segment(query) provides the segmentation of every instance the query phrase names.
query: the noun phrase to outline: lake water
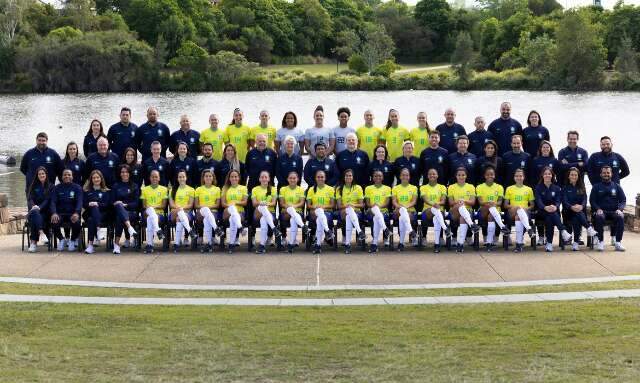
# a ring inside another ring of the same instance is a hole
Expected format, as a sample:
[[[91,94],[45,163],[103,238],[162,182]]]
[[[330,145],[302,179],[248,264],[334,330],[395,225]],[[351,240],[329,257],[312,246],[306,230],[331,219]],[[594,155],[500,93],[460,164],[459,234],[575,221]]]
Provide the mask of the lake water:
[[[161,121],[167,123],[172,131],[177,130],[180,114],[190,115],[193,128],[200,130],[207,128],[209,114],[218,113],[225,124],[231,120],[233,109],[239,107],[244,110],[246,122],[256,125],[260,110],[270,110],[273,126],[279,126],[284,113],[290,109],[297,114],[300,126],[307,128],[313,124],[313,111],[318,104],[324,105],[326,125],[331,126],[337,124],[334,112],[339,106],[349,106],[352,111],[352,125],[357,126],[363,122],[363,113],[367,108],[374,111],[377,125],[384,125],[389,108],[399,109],[402,126],[413,127],[418,111],[427,111],[429,123],[434,126],[442,122],[444,110],[453,106],[457,112],[457,121],[472,131],[474,116],[483,115],[488,123],[499,116],[499,106],[502,101],[510,101],[512,105],[512,116],[524,124],[529,111],[533,108],[540,113],[544,124],[550,131],[555,152],[566,145],[566,131],[575,129],[581,133],[580,145],[591,153],[599,149],[599,137],[606,134],[612,137],[614,149],[625,157],[631,168],[631,175],[622,182],[630,204],[635,204],[635,196],[640,190],[640,116],[637,109],[640,105],[640,93],[613,93],[607,92],[579,93],[508,91],[483,91],[465,92],[443,91],[353,92],[309,92],[174,93],[124,94],[22,95],[0,95],[0,152],[19,156],[34,145],[36,132],[43,131],[49,133],[49,145],[63,154],[67,141],[74,140],[81,145],[92,118],[100,119],[106,128],[117,121],[120,108],[127,105],[133,112],[133,121],[139,124],[144,122],[146,108],[152,105],[159,107]],[[9,194],[10,204],[14,206],[25,206],[24,180],[17,167],[0,166],[0,192]]]

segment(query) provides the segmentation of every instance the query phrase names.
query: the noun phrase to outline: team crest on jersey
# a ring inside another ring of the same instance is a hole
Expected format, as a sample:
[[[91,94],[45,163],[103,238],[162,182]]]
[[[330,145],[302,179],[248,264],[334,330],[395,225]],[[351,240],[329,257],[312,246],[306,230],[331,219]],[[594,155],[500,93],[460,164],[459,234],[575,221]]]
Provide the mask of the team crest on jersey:
[[[296,164],[296,161],[293,161],[292,163],[292,167],[293,165],[295,168]]]
[[[158,136],[162,136],[162,130],[160,129],[157,130]]]
[[[617,192],[616,194],[616,189],[612,189],[611,191],[611,195],[614,196],[616,196]]]
[[[114,164],[112,160],[109,160],[108,163],[109,166],[112,167],[113,167]]]
[[[190,139],[191,144],[192,143],[196,142],[195,141],[195,140],[192,136]]]
[[[51,162],[51,157],[49,156],[46,157],[46,162],[49,163]]]
[[[582,154],[577,154],[577,159],[580,160],[582,159]]]
[[[618,164],[617,160],[613,160],[612,165],[613,167],[617,167],[618,165]]]
[[[159,165],[158,168],[161,172],[163,170],[163,166],[161,165]]]
[[[415,169],[415,165],[413,162],[411,165],[412,169]]]
[[[360,157],[356,157],[356,162],[359,164],[361,162],[361,158]]]
[[[74,191],[70,191],[69,195],[72,199],[73,197],[74,199],[75,193]]]
[[[102,195],[103,195],[101,191],[98,195],[99,198],[102,199]]]
[[[552,197],[555,197],[555,193],[556,194],[553,190],[551,193]]]
[[[525,161],[521,161],[520,165],[522,166],[520,167],[524,167],[525,165]]]
[[[388,172],[388,167],[385,166],[384,168],[384,172]]]
[[[553,163],[549,163],[548,166],[551,168],[553,168]]]
[[[186,165],[185,167],[187,171],[189,171],[190,165]]]
[[[468,159],[467,160],[468,164],[472,164],[472,159],[470,158]]]
[[[75,170],[78,171],[79,171],[79,165],[76,164],[75,166]]]
[[[443,159],[443,157],[442,156],[438,156],[438,162],[441,163],[442,163]]]
[[[133,132],[132,130],[130,136],[131,134],[131,138],[134,138],[135,134],[134,130]]]
[[[538,133],[538,138],[540,139],[544,138],[543,137],[542,133]]]
[[[329,166],[330,165],[326,164],[324,166],[326,171],[327,170],[328,171],[329,170]]]
[[[512,126],[510,128],[511,133],[514,133],[515,132],[515,128],[516,127]]]
[[[265,155],[265,161],[269,161],[270,160],[270,156],[269,155]]]
[[[458,136],[458,135],[455,131],[453,134],[454,139],[455,138],[459,137]]]

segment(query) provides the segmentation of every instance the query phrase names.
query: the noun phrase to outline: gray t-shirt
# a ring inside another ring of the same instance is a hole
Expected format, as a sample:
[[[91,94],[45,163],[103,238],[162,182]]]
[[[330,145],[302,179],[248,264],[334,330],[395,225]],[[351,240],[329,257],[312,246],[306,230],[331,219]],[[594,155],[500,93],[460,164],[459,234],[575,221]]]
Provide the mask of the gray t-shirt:
[[[324,143],[328,148],[330,143],[330,139],[335,138],[333,128],[325,127],[319,128],[315,127],[308,128],[305,133],[305,139],[310,140],[310,153],[311,157],[315,158],[315,145],[319,143]]]
[[[349,126],[343,128],[339,126],[333,127],[333,132],[336,142],[334,152],[337,154],[346,149],[346,136],[350,133],[355,133],[355,129]]]
[[[289,135],[293,136],[295,138],[296,142],[294,149],[294,154],[300,154],[300,147],[299,142],[304,142],[305,137],[305,133],[301,127],[295,127],[294,129],[282,128],[278,129],[276,133],[276,141],[280,142],[280,149],[279,154],[285,154],[285,147],[284,142],[285,138]]]

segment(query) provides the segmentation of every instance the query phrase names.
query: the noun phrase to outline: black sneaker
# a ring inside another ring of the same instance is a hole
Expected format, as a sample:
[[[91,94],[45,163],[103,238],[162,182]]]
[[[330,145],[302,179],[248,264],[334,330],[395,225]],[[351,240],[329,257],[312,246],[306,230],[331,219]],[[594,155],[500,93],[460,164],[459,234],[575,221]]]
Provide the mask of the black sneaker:
[[[456,252],[459,253],[464,253],[464,245],[462,244],[457,244],[456,248]]]
[[[174,243],[172,247],[172,249],[173,253],[178,253],[179,251],[180,246]]]
[[[227,249],[227,253],[229,254],[233,254],[234,252],[235,245],[233,244],[229,244]]]
[[[265,254],[266,250],[264,245],[259,245],[256,250],[256,254]]]
[[[333,235],[333,231],[331,230],[327,230],[329,231],[325,231],[325,242],[330,245],[332,245],[334,237]]]
[[[215,230],[215,235],[219,237],[222,237],[224,234],[224,230],[222,228],[218,227]]]
[[[294,245],[290,244],[288,244],[287,247],[287,251],[289,254],[293,254],[294,249]]]
[[[351,246],[350,244],[348,245],[344,245],[344,253],[347,254],[351,254]]]
[[[157,236],[159,240],[162,240],[164,237],[164,232],[162,230],[158,230],[156,233]]]
[[[313,254],[320,254],[321,252],[321,247],[319,245],[315,245],[313,250]]]
[[[524,245],[522,244],[516,244],[515,247],[514,252],[517,253],[521,253],[523,250]]]
[[[398,246],[396,250],[399,252],[403,252],[405,248],[404,244],[398,244]]]
[[[474,234],[479,232],[480,231],[480,227],[476,224],[472,224],[474,225],[471,225],[471,229]]]
[[[486,245],[485,243],[486,251],[488,252],[492,252],[494,249],[495,245],[491,243],[487,243]]]
[[[282,233],[280,231],[277,227],[274,227],[272,230],[274,237],[279,239],[280,238],[282,237]]]
[[[434,253],[436,253],[436,254],[441,252],[441,245],[439,244],[435,244],[434,247]]]
[[[144,249],[144,254],[150,254],[154,252],[154,249],[152,245],[146,245]]]
[[[357,235],[357,239],[360,243],[364,243],[366,240],[366,234],[364,230],[361,230],[359,234]]]
[[[371,244],[368,251],[369,254],[373,254],[378,253],[378,248],[377,244]]]
[[[445,229],[445,236],[449,238],[452,236],[451,228],[448,225]]]
[[[511,231],[509,227],[505,226],[501,229],[501,233],[506,236],[506,235],[510,235],[511,233]]]
[[[208,252],[207,248],[209,245],[207,244],[203,244],[200,248],[200,253],[202,253],[203,254]]]
[[[385,243],[389,241],[390,232],[388,228],[383,230],[383,240]]]

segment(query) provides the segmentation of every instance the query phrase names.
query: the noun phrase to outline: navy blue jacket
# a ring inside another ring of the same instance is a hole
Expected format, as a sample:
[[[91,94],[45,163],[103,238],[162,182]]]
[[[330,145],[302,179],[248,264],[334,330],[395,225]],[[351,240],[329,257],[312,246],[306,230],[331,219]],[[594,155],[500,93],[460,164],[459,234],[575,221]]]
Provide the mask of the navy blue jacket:
[[[115,153],[108,152],[106,156],[96,153],[93,154],[88,157],[85,167],[85,175],[84,180],[87,180],[93,170],[99,170],[102,174],[108,187],[110,187],[117,179],[116,175],[117,169],[120,163],[119,158]]]
[[[450,153],[457,151],[457,137],[462,135],[466,135],[466,131],[463,126],[455,122],[450,127],[446,122],[437,126],[436,129],[440,134],[440,139],[439,146],[444,148]]]
[[[607,165],[612,168],[612,176],[611,180],[616,183],[620,183],[620,180],[631,174],[626,160],[619,154],[614,152],[606,153],[602,152],[598,152],[592,154],[588,161],[587,167],[589,179],[592,185],[601,182],[600,175],[600,171],[603,166]]]
[[[447,185],[449,162],[449,153],[446,149],[439,147],[435,149],[429,147],[424,149],[420,155],[421,168],[425,179],[427,179],[428,170],[435,169],[438,173],[438,183],[445,185]]]
[[[350,152],[347,148],[337,155],[336,162],[341,174],[344,174],[345,170],[349,169],[353,170],[354,179],[354,183],[363,186],[368,184],[369,177],[367,171],[369,163],[369,158],[367,153],[359,149]]]
[[[278,186],[281,187],[288,185],[287,178],[290,172],[296,172],[298,175],[298,184],[300,184],[303,176],[303,160],[301,156],[294,153],[290,156],[286,153],[280,154],[276,162],[276,177],[278,181]]]
[[[89,209],[89,202],[97,202],[99,207],[100,211],[105,212],[110,209],[112,202],[111,198],[112,194],[111,190],[105,191],[93,189],[88,191],[84,191],[83,200],[83,205],[85,210]]]
[[[34,177],[35,177],[37,168],[41,166],[46,168],[49,180],[55,180],[58,175],[62,173],[63,167],[62,161],[56,151],[50,148],[46,148],[45,150],[41,151],[34,147],[34,148],[28,150],[24,155],[21,161],[20,170],[26,177],[26,186],[30,185]]]
[[[83,191],[79,184],[72,183],[61,183],[56,185],[51,195],[50,210],[52,214],[67,215],[71,215],[75,213],[79,215],[81,214],[83,203]]]
[[[130,122],[127,127],[120,122],[118,122],[110,127],[107,134],[110,149],[120,157],[124,156],[124,152],[129,146],[135,150],[138,149],[135,139],[135,133],[138,128],[136,124]]]
[[[117,201],[122,201],[125,205],[126,210],[131,211],[137,211],[140,204],[140,187],[134,183],[131,187],[128,183],[116,182],[113,186],[111,190],[111,202],[114,203]]]
[[[532,159],[529,166],[529,172],[528,174],[529,184],[534,185],[538,183],[540,179],[540,174],[545,167],[551,167],[556,175],[556,179],[560,168],[558,160],[554,157],[546,157],[540,156]]]
[[[467,171],[468,175],[467,176],[466,182],[471,184],[476,185],[477,181],[476,177],[477,173],[478,160],[476,156],[470,152],[466,152],[464,155],[458,152],[450,154],[449,158],[450,170],[449,178],[450,184],[456,183],[456,170],[460,167],[464,167]]]
[[[142,186],[144,182],[144,172],[143,165],[141,164],[136,164],[135,166],[131,167],[131,165],[129,165],[131,168],[131,172],[130,177],[134,183],[138,185],[138,188]]]
[[[214,160],[213,158],[207,159],[203,157],[196,162],[197,174],[196,174],[194,182],[197,186],[201,186],[201,180],[202,172],[206,169],[210,169],[215,175],[215,171],[218,161]],[[220,182],[220,180],[216,179],[216,184]]]
[[[41,213],[47,213],[50,207],[50,203],[53,192],[54,186],[51,184],[44,185],[40,182],[37,182],[32,188],[29,196],[27,196],[28,202],[28,211],[35,205],[39,206]]]
[[[498,147],[498,155],[501,156],[505,153],[511,150],[511,136],[517,134],[522,135],[523,130],[521,124],[516,120],[512,118],[506,119],[498,118],[489,125],[488,129],[493,135]]]
[[[536,128],[529,126],[523,129],[523,149],[533,157],[537,157],[540,144],[543,140],[550,141],[550,135],[548,129],[545,127],[540,125]]]
[[[580,176],[583,177],[586,172],[588,159],[589,157],[588,153],[585,149],[578,147],[575,149],[573,149],[568,146],[559,151],[557,158],[560,164],[561,170],[559,177],[562,185],[566,183],[566,172],[572,167],[576,167],[580,172]],[[562,163],[563,159],[566,159],[568,163],[566,164]],[[582,166],[578,165],[582,161]]]
[[[484,129],[480,131],[476,130],[472,132],[468,135],[469,140],[469,144],[468,151],[472,153],[478,157],[485,155],[483,150],[485,143],[489,141],[494,139],[493,134]]]
[[[151,185],[149,177],[153,170],[157,170],[160,175],[160,180],[159,184],[164,186],[168,186],[168,181],[171,177],[170,170],[169,161],[162,157],[156,162],[151,157],[144,161],[142,167],[143,173],[143,177],[145,185]]]
[[[157,141],[161,143],[161,156],[166,158],[166,152],[169,146],[170,134],[169,128],[163,122],[158,122],[153,126],[147,122],[138,127],[135,132],[134,142],[137,148],[142,155],[143,161],[151,157],[151,146],[152,142]]]
[[[400,173],[403,168],[409,169],[410,175],[410,183],[418,187],[420,179],[422,176],[422,171],[419,157],[412,156],[408,158],[401,156],[396,159],[393,164],[396,174],[397,184],[401,184],[400,177]]]
[[[523,169],[525,174],[525,184],[532,185],[526,178],[529,175],[528,170],[530,166],[531,156],[527,153],[523,151],[519,153],[515,153],[512,151],[508,151],[502,156],[503,160],[504,170],[503,168],[504,173],[502,178],[504,182],[503,186],[510,186],[515,183],[514,178],[515,171],[518,169]]]
[[[586,191],[579,193],[577,187],[571,184],[567,184],[562,188],[563,194],[563,210],[571,211],[571,206],[576,205],[581,205],[583,208],[583,210],[586,214],[586,210],[587,200],[587,196]]]
[[[553,183],[548,187],[542,183],[536,185],[534,190],[535,198],[535,202],[536,208],[544,214],[544,210],[543,210],[545,206],[554,205],[558,208],[558,213],[562,202],[562,189],[557,185]]]
[[[619,184],[609,181],[611,182],[602,182],[595,184],[592,188],[589,200],[591,206],[591,210],[594,214],[599,209],[600,209],[606,212],[611,212],[624,209],[626,205],[626,197],[623,190]]]
[[[76,157],[74,160],[68,162],[65,160],[63,160],[63,169],[71,169],[73,176],[73,182],[78,184],[83,185],[85,178],[84,179],[86,165],[84,161]],[[62,181],[62,173],[59,176],[61,183]]]
[[[388,161],[384,160],[384,161],[375,160],[370,162],[367,170],[368,180],[367,185],[373,184],[373,172],[377,170],[381,171],[383,175],[383,184],[392,187],[394,182],[395,176],[395,172],[394,165]]]
[[[227,175],[231,169],[231,165],[227,159],[223,158],[216,166],[215,175],[216,173],[216,179],[220,188],[223,188]],[[246,183],[246,168],[244,163],[240,161],[239,163],[240,167],[240,171],[241,177],[240,184],[245,185]]]
[[[338,183],[340,173],[335,162],[329,158],[325,157],[322,161],[316,158],[310,158],[307,162],[304,167],[304,179],[309,187],[315,185],[315,175],[318,170],[323,170],[326,174],[326,180],[325,182],[327,185],[334,186]]]
[[[262,171],[266,171],[270,174],[272,181],[276,173],[277,153],[272,149],[266,148],[262,151],[256,148],[252,148],[247,154],[245,164],[247,169],[248,183],[248,189],[250,190],[254,187],[260,184],[259,181],[259,176]]]
[[[177,156],[177,147],[180,142],[185,142],[188,146],[188,156],[193,158],[197,160],[199,152],[199,142],[200,134],[197,130],[189,129],[186,133],[181,129],[180,129],[171,134],[170,138],[169,147],[170,152],[175,156]]]
[[[198,173],[198,169],[196,160],[188,156],[183,160],[176,156],[170,161],[169,166],[169,170],[168,174],[170,181],[172,185],[176,186],[178,185],[176,177],[179,170],[185,170],[187,175],[187,185],[192,186],[192,187],[198,184],[194,181],[197,179],[199,180]]]
[[[103,135],[99,135],[96,139],[91,132],[90,134],[85,135],[83,142],[83,153],[85,157],[86,158],[87,158],[92,154],[97,152],[97,140],[102,137],[106,137]]]
[[[482,156],[477,159],[477,180],[479,184],[482,181],[484,181],[484,171],[489,165],[495,168],[495,183],[502,185],[504,185],[503,181],[504,171],[504,166],[502,158],[496,156],[489,158]]]

